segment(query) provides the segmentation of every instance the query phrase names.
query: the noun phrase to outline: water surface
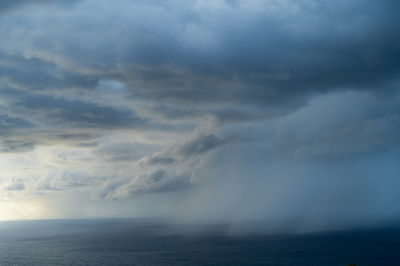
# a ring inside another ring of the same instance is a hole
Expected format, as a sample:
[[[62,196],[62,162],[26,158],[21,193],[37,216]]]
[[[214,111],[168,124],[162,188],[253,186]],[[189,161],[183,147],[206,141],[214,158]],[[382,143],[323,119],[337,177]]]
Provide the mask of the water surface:
[[[0,222],[0,265],[7,265],[346,265],[353,263],[364,265],[400,265],[400,227],[392,227],[326,233],[273,235],[267,234],[231,235],[225,226],[204,227],[188,226],[170,226],[143,220],[60,220],[54,221]]]

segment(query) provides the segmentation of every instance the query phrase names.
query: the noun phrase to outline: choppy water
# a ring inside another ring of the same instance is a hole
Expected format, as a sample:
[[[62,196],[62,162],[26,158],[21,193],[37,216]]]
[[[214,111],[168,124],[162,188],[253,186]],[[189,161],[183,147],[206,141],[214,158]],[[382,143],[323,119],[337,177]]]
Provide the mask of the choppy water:
[[[346,265],[353,263],[364,265],[400,265],[400,228],[389,228],[317,234],[272,236],[268,235],[248,235],[234,236],[226,233],[222,227],[209,230],[199,230],[195,228],[178,228],[141,221],[123,220],[66,220],[60,221],[11,222],[0,223],[0,265],[7,265]]]

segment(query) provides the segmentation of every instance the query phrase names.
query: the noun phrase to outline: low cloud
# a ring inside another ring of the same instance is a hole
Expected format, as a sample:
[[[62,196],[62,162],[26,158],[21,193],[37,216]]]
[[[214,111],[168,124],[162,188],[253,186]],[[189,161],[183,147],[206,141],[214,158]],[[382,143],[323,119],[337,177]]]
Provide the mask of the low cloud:
[[[144,157],[140,162],[141,166],[151,165],[166,164],[166,165],[176,163],[182,162],[189,159],[207,152],[227,143],[227,140],[218,137],[212,134],[207,135],[205,134],[201,134],[182,144],[174,145],[160,153],[148,157]]]
[[[163,170],[161,169],[149,174],[140,175],[131,179],[119,180],[115,181],[111,180],[106,181],[101,188],[94,196],[103,199],[124,199],[150,193],[159,193],[174,192],[179,190],[192,188],[194,184],[190,182],[190,177],[184,175],[176,176],[170,176]]]

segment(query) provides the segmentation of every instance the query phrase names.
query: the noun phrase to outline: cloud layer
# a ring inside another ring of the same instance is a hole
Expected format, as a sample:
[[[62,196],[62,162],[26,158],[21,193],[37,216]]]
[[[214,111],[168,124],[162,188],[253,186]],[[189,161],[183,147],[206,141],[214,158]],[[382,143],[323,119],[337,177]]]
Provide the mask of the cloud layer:
[[[3,1],[0,5],[0,126],[0,195],[3,201],[19,201],[34,198],[49,210],[44,216],[55,217],[53,199],[76,197],[81,202],[55,201],[67,206],[71,216],[124,216],[159,215],[182,221],[249,221],[301,217],[304,221],[314,216],[320,223],[316,227],[332,226],[332,221],[345,222],[344,216],[353,222],[392,219],[399,216],[393,201],[398,198],[392,187],[397,186],[395,159],[399,152],[400,114],[399,74],[400,70],[400,29],[397,20],[398,1],[346,0],[324,1],[302,0],[298,1],[274,0],[263,2],[246,0],[224,1],[157,1],[123,0],[113,3],[103,0],[43,1]],[[303,228],[314,227],[305,222]]]

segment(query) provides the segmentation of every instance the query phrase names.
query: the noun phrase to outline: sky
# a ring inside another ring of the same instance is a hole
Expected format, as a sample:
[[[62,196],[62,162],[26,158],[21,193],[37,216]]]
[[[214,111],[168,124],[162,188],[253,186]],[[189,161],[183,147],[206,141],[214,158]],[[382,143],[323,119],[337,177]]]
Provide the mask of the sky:
[[[265,0],[164,0],[115,0],[3,0],[0,6],[0,220],[106,217],[161,217],[177,223],[236,223],[296,220],[296,230],[326,229],[392,221],[400,218],[400,179],[400,25],[398,21],[399,0]]]

